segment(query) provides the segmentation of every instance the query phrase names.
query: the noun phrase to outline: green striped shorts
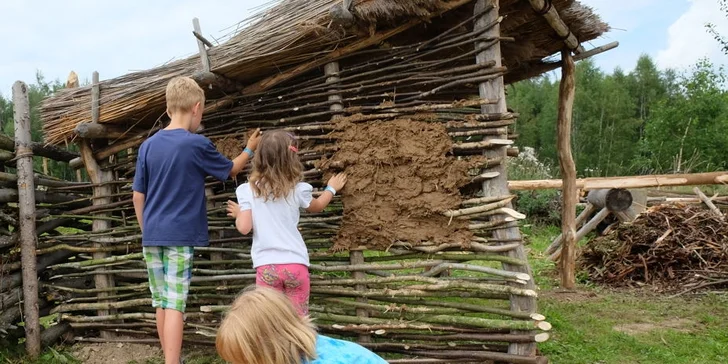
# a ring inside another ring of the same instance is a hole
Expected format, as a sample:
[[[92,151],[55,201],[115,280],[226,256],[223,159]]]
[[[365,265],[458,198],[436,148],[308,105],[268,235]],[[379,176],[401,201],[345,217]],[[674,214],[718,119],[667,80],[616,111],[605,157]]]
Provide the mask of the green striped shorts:
[[[194,247],[181,247],[151,246],[149,247],[143,247],[143,254],[147,266],[150,289],[152,296],[152,307],[157,308],[172,309],[185,313],[186,301],[189,290],[194,250]]]

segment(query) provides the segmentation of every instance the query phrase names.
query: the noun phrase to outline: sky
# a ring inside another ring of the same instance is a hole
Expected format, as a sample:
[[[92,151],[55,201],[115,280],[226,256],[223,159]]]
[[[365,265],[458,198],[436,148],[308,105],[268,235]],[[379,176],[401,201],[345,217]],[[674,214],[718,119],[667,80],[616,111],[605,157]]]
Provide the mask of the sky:
[[[152,68],[174,59],[197,53],[196,40],[192,34],[192,18],[199,18],[203,35],[210,39],[222,39],[236,29],[239,24],[271,0],[150,0],[108,1],[86,0],[1,0],[0,5],[0,41],[5,50],[0,58],[0,94],[9,97],[12,85],[18,79],[32,84],[39,70],[47,79],[65,81],[71,69],[77,73],[82,82],[90,79],[93,72],[98,71],[102,80],[119,76],[134,71]],[[586,5],[591,6],[612,28],[611,32],[584,45],[587,50],[616,40],[621,44],[618,48],[594,57],[596,64],[609,73],[617,66],[630,72],[641,53],[651,56],[661,68],[687,69],[702,57],[707,57],[717,64],[728,65],[728,58],[722,53],[719,44],[705,31],[705,24],[709,22],[716,24],[720,32],[728,36],[728,21],[719,8],[718,0],[580,0]]]

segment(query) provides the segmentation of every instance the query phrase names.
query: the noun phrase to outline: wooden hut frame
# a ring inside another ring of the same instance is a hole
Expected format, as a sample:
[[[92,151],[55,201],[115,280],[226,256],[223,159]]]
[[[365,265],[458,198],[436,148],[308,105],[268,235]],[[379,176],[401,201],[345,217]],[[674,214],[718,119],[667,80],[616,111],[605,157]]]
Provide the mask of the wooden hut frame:
[[[525,217],[512,209],[504,162],[511,144],[507,128],[518,116],[506,108],[504,85],[537,75],[561,65],[544,59],[566,48],[564,58],[584,59],[614,46],[584,51],[579,43],[594,39],[609,29],[591,10],[574,1],[461,0],[359,1],[318,0],[308,1],[285,0],[253,17],[251,24],[219,46],[206,41],[195,21],[195,32],[201,56],[180,60],[162,67],[63,91],[44,101],[42,111],[46,140],[51,144],[80,143],[83,156],[70,163],[89,172],[92,184],[66,182],[57,191],[85,194],[85,204],[54,213],[52,218],[75,224],[93,215],[94,225],[77,234],[43,236],[39,243],[39,260],[61,251],[37,267],[51,273],[40,285],[58,296],[51,306],[63,322],[80,331],[111,329],[134,339],[86,336],[78,340],[154,342],[154,330],[140,248],[140,237],[128,194],[135,163],[135,148],[160,127],[164,109],[164,86],[173,76],[192,76],[207,92],[204,134],[221,146],[227,140],[242,138],[251,127],[281,128],[297,133],[304,144],[299,153],[306,168],[304,178],[320,190],[323,171],[319,168],[336,151],[336,123],[388,123],[399,119],[442,124],[453,142],[448,158],[465,160],[485,155],[482,167],[462,191],[465,198],[457,209],[442,212],[440,218],[463,222],[474,235],[470,242],[394,241],[387,250],[368,255],[366,246],[341,253],[329,252],[342,220],[340,197],[331,204],[337,211],[302,216],[301,228],[310,251],[312,282],[311,310],[322,332],[351,338],[374,350],[391,356],[390,363],[483,362],[541,363],[547,360],[536,352],[536,343],[547,340],[550,324],[537,312],[536,290],[516,221]],[[255,275],[250,266],[249,238],[236,234],[219,203],[233,197],[234,183],[208,183],[211,247],[198,248],[184,339],[191,343],[209,343],[215,329],[214,321],[241,288],[253,282]],[[91,277],[110,277],[107,285],[97,279],[93,288],[87,286]],[[502,266],[476,264],[472,261],[499,262]]]

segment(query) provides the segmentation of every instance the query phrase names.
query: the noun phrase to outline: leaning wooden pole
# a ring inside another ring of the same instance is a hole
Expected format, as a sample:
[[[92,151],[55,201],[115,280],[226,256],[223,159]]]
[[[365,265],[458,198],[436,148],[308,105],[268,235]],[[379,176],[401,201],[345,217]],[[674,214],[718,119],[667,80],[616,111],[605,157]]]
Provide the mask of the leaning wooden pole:
[[[31,148],[31,127],[29,101],[27,87],[25,83],[18,81],[13,85],[12,93],[13,97],[17,169],[18,179],[17,179],[19,203],[19,224],[21,251],[24,310],[25,345],[28,355],[33,359],[37,359],[40,353],[41,338],[40,334],[38,295],[38,275],[36,267],[35,188],[33,170],[33,152]]]
[[[563,182],[562,193],[562,218],[561,225],[563,240],[560,264],[561,268],[561,284],[563,288],[571,289],[575,287],[576,231],[575,227],[576,205],[578,201],[576,181],[576,170],[571,148],[571,134],[572,114],[575,90],[575,65],[569,50],[562,50],[562,77],[560,85],[557,130],[558,137],[557,141],[559,162]]]
[[[499,15],[499,5],[498,0],[477,0],[474,7],[474,14],[484,14],[476,17],[474,27],[476,31],[487,28],[490,24],[497,23],[484,33],[484,37],[491,37],[496,38],[500,36]],[[480,110],[485,114],[503,114],[507,113],[504,82],[502,76],[478,84],[479,95],[482,99],[499,100],[494,104],[483,105]],[[491,169],[499,174],[493,178],[483,181],[484,196],[502,196],[509,195],[507,173],[504,162]],[[495,62],[495,68],[502,66],[500,43],[489,47],[483,42],[478,42],[475,47],[481,51],[476,56],[476,63],[481,64]],[[510,295],[511,311],[531,313],[536,313],[536,297]],[[510,224],[504,224],[502,228],[494,230],[494,238],[503,241],[521,241],[522,238],[518,227]],[[507,351],[511,354],[530,356],[536,354],[536,343],[510,343]],[[528,265],[522,266],[504,264],[504,269],[516,272],[526,273],[531,277],[523,288],[535,290],[535,286],[530,269]],[[490,159],[506,159],[507,145],[490,149],[485,152],[486,157]],[[510,250],[507,255],[518,260],[527,261],[527,257],[523,246],[521,243],[517,248]],[[507,139],[507,133],[502,135],[487,135],[484,140],[493,139]],[[508,203],[505,207],[512,208],[512,204]],[[489,7],[493,7],[491,11],[484,11]]]

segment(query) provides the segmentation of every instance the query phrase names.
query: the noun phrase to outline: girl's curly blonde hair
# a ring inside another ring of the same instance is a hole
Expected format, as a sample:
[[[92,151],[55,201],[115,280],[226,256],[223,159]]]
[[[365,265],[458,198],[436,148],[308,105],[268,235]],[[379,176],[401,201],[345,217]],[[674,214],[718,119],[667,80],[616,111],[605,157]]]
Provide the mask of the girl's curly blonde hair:
[[[226,362],[236,364],[300,364],[316,358],[316,329],[309,318],[299,316],[289,299],[282,293],[271,288],[250,286],[235,300],[222,322],[216,336],[216,348],[218,353]]]
[[[302,181],[302,165],[297,154],[298,150],[295,135],[281,130],[276,130],[263,133],[253,161],[253,168],[249,178],[251,189],[256,197],[263,197],[266,201],[270,198],[274,199],[287,198],[298,182]]]

